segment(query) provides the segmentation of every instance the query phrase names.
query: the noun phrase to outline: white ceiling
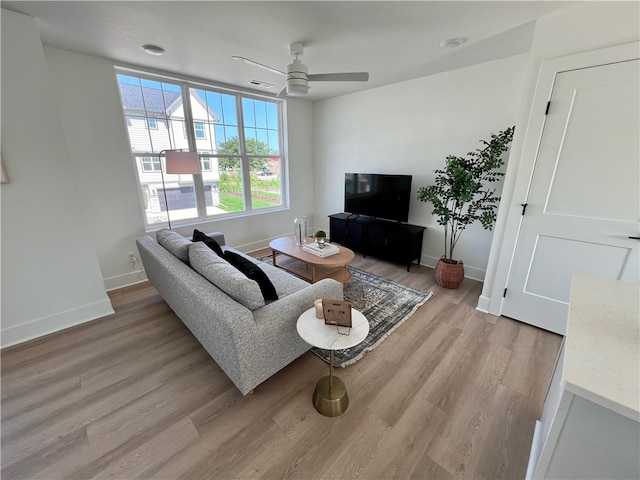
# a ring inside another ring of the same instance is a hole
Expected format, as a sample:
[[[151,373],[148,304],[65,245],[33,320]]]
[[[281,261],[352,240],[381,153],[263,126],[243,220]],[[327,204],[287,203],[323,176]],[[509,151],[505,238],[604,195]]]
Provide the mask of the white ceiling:
[[[70,1],[2,1],[3,8],[35,17],[44,44],[69,50],[112,59],[118,62],[244,87],[253,79],[276,85],[273,89],[260,91],[277,93],[284,83],[283,76],[231,59],[232,55],[243,56],[283,71],[291,60],[287,46],[293,42],[305,43],[305,54],[301,59],[309,68],[309,73],[328,73],[350,71],[369,71],[370,82],[313,82],[306,99],[313,101],[354,92],[522,53],[529,51],[535,19],[555,10],[574,6],[577,2],[555,1],[281,1],[158,1],[148,2]],[[455,49],[439,48],[440,41],[453,37],[465,37],[467,42]],[[140,46],[151,43],[167,49],[163,57],[155,57],[144,53]]]

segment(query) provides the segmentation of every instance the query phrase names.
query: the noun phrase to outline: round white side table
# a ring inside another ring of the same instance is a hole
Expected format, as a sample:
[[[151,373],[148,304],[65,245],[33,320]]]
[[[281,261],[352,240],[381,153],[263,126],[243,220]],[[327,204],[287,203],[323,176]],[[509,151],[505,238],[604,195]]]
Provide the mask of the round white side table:
[[[311,308],[301,314],[297,322],[297,332],[303,340],[312,346],[330,351],[329,375],[319,379],[313,394],[313,404],[317,411],[326,416],[338,416],[344,413],[348,406],[348,397],[345,385],[342,380],[333,374],[334,360],[334,351],[352,347],[363,341],[369,333],[369,323],[365,316],[359,311],[352,309],[352,328],[334,326],[325,324],[323,319],[316,318],[315,308]]]

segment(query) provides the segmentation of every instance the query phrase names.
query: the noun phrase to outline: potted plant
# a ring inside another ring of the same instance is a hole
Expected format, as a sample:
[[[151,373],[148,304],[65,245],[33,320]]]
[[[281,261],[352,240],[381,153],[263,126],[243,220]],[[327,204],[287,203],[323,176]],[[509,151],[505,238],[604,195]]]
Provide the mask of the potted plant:
[[[463,261],[454,259],[454,250],[460,236],[467,226],[477,221],[481,223],[484,229],[492,230],[496,217],[496,208],[500,199],[490,184],[499,180],[505,174],[497,170],[504,165],[502,156],[512,140],[515,127],[511,127],[495,135],[491,135],[491,141],[480,140],[485,147],[468,153],[466,157],[447,156],[445,168],[435,170],[435,184],[425,187],[420,187],[418,191],[418,200],[433,203],[432,214],[438,216],[438,224],[444,226],[445,252],[436,265],[436,283],[445,288],[458,288],[464,279]]]
[[[321,230],[318,230],[314,235],[314,236],[316,243],[321,250],[325,247],[326,240],[326,236],[327,236],[325,232]]]

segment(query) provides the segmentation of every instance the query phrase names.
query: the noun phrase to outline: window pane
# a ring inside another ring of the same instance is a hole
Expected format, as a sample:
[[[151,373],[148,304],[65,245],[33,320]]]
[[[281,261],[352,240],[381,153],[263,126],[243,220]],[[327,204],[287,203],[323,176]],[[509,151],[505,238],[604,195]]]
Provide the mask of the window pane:
[[[251,176],[251,193],[252,209],[258,209],[278,206],[282,204],[282,198],[280,176],[280,162],[278,157],[273,158],[253,159],[251,165],[252,165]]]
[[[280,135],[279,130],[278,111],[278,107],[276,103],[267,101],[243,98],[242,102],[245,119],[245,137],[265,144],[268,148],[269,154],[280,155],[280,148],[279,141]]]
[[[274,154],[279,154],[280,152],[279,139],[279,132],[271,129],[268,132],[269,145],[271,150]]]
[[[225,142],[229,142],[230,141],[235,142],[235,145],[239,144],[238,143],[238,127],[228,126],[224,128],[225,134]],[[220,151],[225,151],[223,147],[220,144],[219,147]],[[238,149],[234,149],[234,153],[238,153]]]
[[[276,103],[270,102],[265,102],[267,110],[267,127],[272,130],[279,130],[278,111],[278,107]]]
[[[268,134],[267,130],[262,129],[258,129],[256,132],[256,136],[258,141],[268,146],[269,145],[269,141]]]
[[[224,112],[224,123],[227,125],[238,126],[238,117],[236,105],[236,97],[229,95],[221,95]]]
[[[205,185],[205,195],[207,199],[207,215],[215,215],[241,211],[245,210],[242,180],[242,175],[241,162],[239,158],[227,157],[225,158],[211,158],[212,165],[216,166],[215,171],[215,177],[213,174],[209,177],[203,173],[203,178]]]
[[[237,131],[238,120],[235,105],[235,96],[202,89],[191,89],[191,105],[194,118],[199,121],[194,126],[197,149],[200,152],[215,153],[221,150],[221,145],[234,137],[226,135],[226,126],[231,125]]]
[[[260,101],[254,101],[255,108],[256,122],[256,126],[260,128],[267,128],[267,119],[266,102]]]
[[[242,98],[243,118],[245,127],[255,127],[256,125],[255,113],[254,102],[253,100],[246,98]]]
[[[193,175],[165,175],[163,188],[160,160],[157,154],[166,149],[188,148],[188,142],[184,135],[184,118],[181,89],[179,85],[123,75],[117,75],[130,144],[134,156],[141,192],[142,201],[148,226],[167,222],[169,218],[173,221],[188,218],[197,218]]]

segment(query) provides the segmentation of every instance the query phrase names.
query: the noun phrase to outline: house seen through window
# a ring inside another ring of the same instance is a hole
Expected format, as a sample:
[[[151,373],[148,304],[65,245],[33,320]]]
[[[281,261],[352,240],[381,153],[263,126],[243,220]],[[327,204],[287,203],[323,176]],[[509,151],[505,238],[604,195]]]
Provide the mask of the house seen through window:
[[[266,211],[283,207],[284,187],[281,173],[285,163],[282,154],[282,114],[281,101],[199,84],[142,74],[120,71],[117,75],[120,95],[147,226],[156,227],[167,223],[169,216],[172,224],[187,223],[215,217]],[[198,151],[202,172],[198,175],[166,173],[165,150]]]

